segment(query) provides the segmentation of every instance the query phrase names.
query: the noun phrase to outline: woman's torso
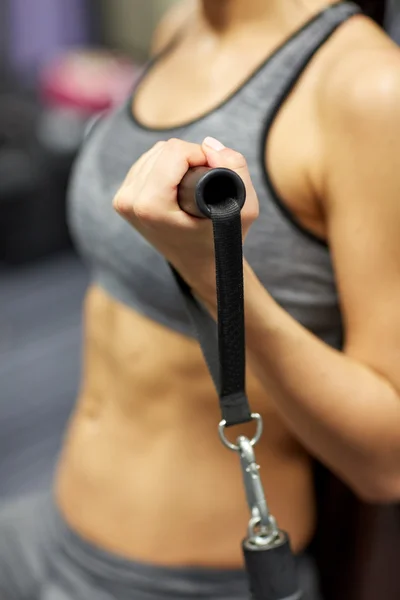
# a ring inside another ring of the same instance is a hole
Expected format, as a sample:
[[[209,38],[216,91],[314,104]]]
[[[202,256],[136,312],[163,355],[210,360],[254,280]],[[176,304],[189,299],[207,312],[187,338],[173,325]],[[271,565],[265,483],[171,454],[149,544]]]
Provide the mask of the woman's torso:
[[[68,433],[57,481],[58,501],[66,519],[81,533],[106,548],[130,557],[165,564],[236,566],[242,561],[239,545],[249,518],[243,491],[238,457],[224,449],[216,436],[219,418],[217,398],[173,279],[163,258],[112,211],[112,199],[131,165],[158,140],[176,137],[199,143],[210,134],[246,156],[260,202],[260,217],[252,229],[245,244],[245,256],[272,296],[305,326],[331,345],[340,346],[342,332],[334,276],[328,249],[318,238],[324,235],[324,223],[312,188],[308,184],[306,168],[318,151],[318,132],[315,124],[314,97],[319,76],[335,51],[334,30],[356,10],[351,5],[336,6],[316,17],[257,69],[253,69],[275,46],[268,41],[254,53],[250,51],[220,81],[217,90],[201,78],[202,68],[188,62],[184,39],[149,70],[136,92],[134,106],[136,118],[131,117],[126,106],[95,126],[77,164],[71,190],[71,221],[77,242],[92,267],[93,282],[86,299],[84,368],[80,399]],[[252,408],[262,414],[266,428],[257,452],[271,509],[284,529],[290,532],[295,549],[304,549],[312,535],[315,521],[312,465],[308,455],[283,424],[268,394],[248,372],[248,393]],[[182,120],[188,123],[182,127],[171,127]]]

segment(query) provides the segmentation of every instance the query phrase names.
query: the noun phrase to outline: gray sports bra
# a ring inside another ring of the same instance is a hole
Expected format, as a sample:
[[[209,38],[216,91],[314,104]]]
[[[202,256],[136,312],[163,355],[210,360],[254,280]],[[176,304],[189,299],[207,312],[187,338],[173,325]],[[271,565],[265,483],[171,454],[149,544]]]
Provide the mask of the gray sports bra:
[[[117,111],[99,120],[86,140],[75,166],[69,193],[69,223],[78,248],[91,268],[93,281],[115,298],[159,323],[189,336],[194,335],[182,298],[170,270],[163,257],[113,210],[112,200],[132,164],[159,140],[176,137],[199,144],[209,134],[246,156],[260,203],[260,216],[247,237],[244,249],[245,256],[260,280],[275,300],[303,325],[331,345],[339,347],[341,343],[342,325],[333,270],[329,250],[326,245],[298,224],[276,193],[264,165],[264,150],[268,134],[277,112],[312,57],[341,23],[359,11],[356,5],[347,2],[331,6],[316,16],[286,42],[254,72],[248,77],[244,84],[215,108],[197,119],[176,128],[156,130],[141,125],[131,113],[132,98]],[[154,61],[152,61],[142,77],[146,76]]]

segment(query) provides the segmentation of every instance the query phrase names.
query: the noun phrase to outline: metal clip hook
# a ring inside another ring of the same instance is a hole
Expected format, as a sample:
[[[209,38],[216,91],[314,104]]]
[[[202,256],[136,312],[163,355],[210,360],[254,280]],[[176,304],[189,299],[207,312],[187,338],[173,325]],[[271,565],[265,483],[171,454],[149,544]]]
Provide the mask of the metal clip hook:
[[[279,534],[275,520],[270,513],[267,504],[259,472],[260,468],[256,461],[254,448],[249,439],[244,436],[240,436],[237,440],[247,500],[252,516],[250,523],[253,528],[256,524],[260,529],[261,535],[275,536]],[[256,536],[255,530],[252,535]]]

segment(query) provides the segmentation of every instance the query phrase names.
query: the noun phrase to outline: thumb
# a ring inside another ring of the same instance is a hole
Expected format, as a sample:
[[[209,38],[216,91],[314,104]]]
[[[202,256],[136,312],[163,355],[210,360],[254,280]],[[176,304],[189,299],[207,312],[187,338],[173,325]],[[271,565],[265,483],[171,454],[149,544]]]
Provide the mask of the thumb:
[[[243,180],[246,186],[251,185],[249,173],[246,160],[243,155],[229,148],[227,148],[219,141],[211,137],[206,137],[203,142],[202,147],[204,153],[207,159],[208,165],[212,168],[227,168],[236,172]]]

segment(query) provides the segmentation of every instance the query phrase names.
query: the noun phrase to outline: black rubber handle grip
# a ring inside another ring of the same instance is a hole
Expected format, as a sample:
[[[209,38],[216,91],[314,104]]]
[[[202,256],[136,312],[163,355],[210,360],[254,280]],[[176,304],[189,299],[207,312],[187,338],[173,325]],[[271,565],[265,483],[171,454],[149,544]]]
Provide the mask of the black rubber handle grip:
[[[281,542],[274,547],[270,548],[254,548],[244,542],[243,547],[246,569],[248,574],[252,596],[252,600],[299,600],[304,596],[299,588],[296,560],[293,556],[288,538],[286,534],[282,534]]]
[[[242,209],[246,196],[246,191],[245,186],[240,176],[233,171],[223,168],[196,167],[189,170],[183,179],[178,189],[178,202],[181,209],[190,215],[201,218],[211,218],[209,206],[223,201],[229,199],[235,199]]]

